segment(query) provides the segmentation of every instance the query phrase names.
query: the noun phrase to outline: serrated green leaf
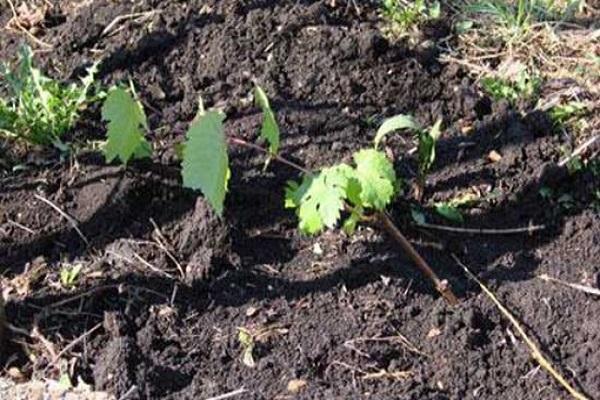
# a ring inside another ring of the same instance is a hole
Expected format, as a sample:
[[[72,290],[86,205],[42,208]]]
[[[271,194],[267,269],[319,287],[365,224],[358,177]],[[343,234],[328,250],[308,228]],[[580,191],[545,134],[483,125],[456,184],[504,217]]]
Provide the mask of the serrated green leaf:
[[[126,164],[132,157],[147,156],[151,155],[151,147],[144,137],[144,130],[147,129],[147,123],[146,116],[140,102],[134,99],[132,95],[122,88],[116,88],[111,89],[102,107],[102,116],[103,120],[108,121],[107,142],[104,151],[107,162],[111,162],[117,157],[121,162]]]
[[[289,184],[286,193],[286,206],[297,207],[297,214],[299,218],[299,229],[308,234],[316,234],[327,227],[332,228],[338,223],[347,195],[348,175],[352,169],[348,166],[343,164],[333,167],[325,168],[316,175],[312,176],[305,176],[301,184]]]
[[[365,208],[371,207],[382,211],[391,201],[395,192],[396,175],[392,164],[383,152],[373,149],[365,149],[355,153],[353,157],[356,164],[355,176],[361,186],[360,199]]]
[[[269,152],[274,155],[278,152],[280,144],[280,133],[275,114],[271,108],[269,100],[265,92],[260,86],[256,85],[255,90],[255,98],[257,105],[262,108],[263,118],[260,137],[266,140],[269,144]]]
[[[218,215],[222,215],[224,202],[230,175],[227,145],[223,129],[223,122],[225,117],[222,113],[212,111],[201,114],[192,124],[186,135],[187,140],[183,151],[182,174],[184,187],[201,190]]]
[[[378,148],[379,144],[384,137],[388,134],[394,131],[403,129],[420,130],[421,128],[420,126],[413,117],[409,115],[400,114],[393,117],[389,118],[384,121],[380,127],[377,132],[374,140],[374,144],[375,148]]]

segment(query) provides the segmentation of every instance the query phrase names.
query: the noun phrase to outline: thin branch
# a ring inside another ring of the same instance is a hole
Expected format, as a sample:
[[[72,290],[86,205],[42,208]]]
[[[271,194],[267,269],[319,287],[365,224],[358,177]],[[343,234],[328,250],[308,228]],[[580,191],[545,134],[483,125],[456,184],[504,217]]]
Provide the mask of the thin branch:
[[[576,284],[560,280],[556,278],[551,277],[545,274],[543,274],[538,276],[538,278],[548,282],[552,282],[581,291],[586,292],[584,293],[600,296],[600,289],[598,289],[584,285]]]
[[[102,327],[102,323],[99,323],[89,330],[85,332],[77,338],[71,342],[58,353],[54,358],[53,362],[56,363],[65,353],[71,349],[80,342],[97,330],[101,327]]]
[[[457,305],[459,302],[452,290],[447,280],[441,280],[428,264],[420,255],[406,238],[396,226],[390,218],[384,211],[377,214],[381,225],[387,233],[399,243],[402,248],[409,256],[418,268],[433,282],[435,287],[438,291],[446,300],[450,305]]]
[[[123,21],[130,19],[136,19],[141,17],[146,18],[152,17],[154,13],[160,12],[160,10],[150,10],[150,11],[135,13],[123,15],[120,15],[114,18],[111,23],[110,23],[105,27],[100,36],[104,37],[108,35],[114,27],[114,26]]]
[[[136,385],[132,385],[128,391],[119,398],[119,400],[126,400],[133,397],[133,395],[137,390],[138,389]]]
[[[13,20],[19,30],[26,34],[29,38],[39,45],[43,47],[49,48],[53,48],[53,46],[41,40],[36,37],[28,30],[23,26],[19,20],[19,18],[12,0],[7,0],[12,12],[13,16],[12,20]]]
[[[587,400],[588,398],[579,392],[569,384],[567,380],[558,372],[546,358],[531,338],[527,334],[524,329],[512,314],[497,298],[492,291],[485,286],[455,254],[451,254],[456,263],[464,270],[468,277],[477,283],[483,291],[491,300],[500,311],[510,322],[525,342],[529,348],[532,356],[539,364],[543,368],[565,389],[567,390],[572,397],[578,400]]]
[[[578,156],[582,153],[599,139],[600,139],[600,135],[597,135],[589,139],[576,148],[570,155],[562,160],[558,163],[558,166],[563,166],[570,162],[573,159]]]
[[[35,235],[36,233],[36,232],[29,228],[11,219],[7,219],[7,221],[8,223],[29,233]]]
[[[214,397],[212,397],[205,400],[224,400],[247,392],[247,390],[246,389],[242,387],[242,388]]]
[[[228,139],[230,143],[238,145],[252,149],[267,155],[271,158],[276,160],[293,168],[303,173],[312,176],[313,172],[277,154],[272,153],[266,149],[258,145],[251,143],[239,138],[233,137],[229,137]]]
[[[504,235],[511,234],[528,233],[530,234],[534,232],[546,229],[546,225],[533,225],[526,227],[517,228],[499,229],[473,228],[462,228],[443,225],[424,223],[419,223],[415,225],[422,228],[459,233],[476,234],[495,235]]]
[[[62,216],[66,218],[69,223],[88,247],[90,243],[88,240],[79,228],[77,220],[68,214],[51,201],[38,194],[34,194],[34,197],[50,206]]]

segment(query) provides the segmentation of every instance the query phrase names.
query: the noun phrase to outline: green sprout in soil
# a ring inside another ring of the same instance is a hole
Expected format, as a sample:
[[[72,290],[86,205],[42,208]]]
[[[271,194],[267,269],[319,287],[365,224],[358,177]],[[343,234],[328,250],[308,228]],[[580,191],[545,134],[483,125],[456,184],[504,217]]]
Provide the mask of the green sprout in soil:
[[[71,288],[75,286],[79,278],[82,268],[82,264],[77,264],[72,266],[70,265],[65,265],[61,267],[60,274],[60,279],[61,285],[65,288]]]
[[[24,45],[20,50],[20,58],[18,64],[13,68],[5,64],[0,67],[0,84],[8,94],[8,98],[0,98],[0,133],[8,137],[20,139],[30,144],[46,146],[54,145],[60,148],[65,148],[60,139],[76,123],[80,111],[93,100],[89,95],[90,89],[93,84],[97,65],[88,68],[88,74],[77,84],[66,85],[43,75],[40,70],[34,67],[32,50]]]
[[[245,328],[239,326],[238,331],[238,341],[242,348],[242,362],[247,366],[251,368],[255,366],[255,362],[253,353],[255,346],[255,342],[254,337],[251,331]]]
[[[422,197],[426,178],[435,160],[436,154],[436,145],[441,135],[442,120],[438,119],[434,125],[425,130],[412,116],[401,114],[390,118],[383,122],[375,137],[374,145],[377,149],[385,136],[391,132],[405,129],[410,131],[414,134],[417,141],[418,169],[417,179],[415,187],[415,198],[420,201]]]
[[[409,1],[405,0],[383,0],[381,4],[381,14],[388,23],[388,29],[390,34],[395,37],[400,37],[408,35],[413,31],[417,29],[419,25],[427,21],[437,19],[441,16],[441,7],[439,2],[428,2],[424,0]]]
[[[500,100],[505,99],[514,105],[520,100],[532,100],[537,97],[541,83],[541,80],[537,77],[522,69],[516,76],[515,79],[505,79],[497,77],[486,77],[481,80],[481,84],[483,88],[490,96],[496,100]]]

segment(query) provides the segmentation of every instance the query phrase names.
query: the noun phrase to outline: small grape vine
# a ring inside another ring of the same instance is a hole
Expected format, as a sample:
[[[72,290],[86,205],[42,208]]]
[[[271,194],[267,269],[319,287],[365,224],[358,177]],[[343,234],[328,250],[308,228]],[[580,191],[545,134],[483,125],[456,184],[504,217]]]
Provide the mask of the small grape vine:
[[[352,156],[353,164],[341,163],[311,171],[287,159],[280,154],[280,132],[275,113],[264,90],[257,84],[254,91],[256,105],[261,108],[263,116],[259,138],[266,142],[266,147],[238,138],[226,135],[224,129],[225,114],[219,111],[205,110],[201,99],[198,112],[187,131],[185,143],[181,146],[182,164],[181,173],[184,187],[201,191],[208,202],[220,217],[223,213],[230,175],[228,146],[242,146],[265,154],[268,158],[290,166],[300,173],[300,181],[289,181],[285,189],[285,207],[295,210],[300,231],[308,235],[316,235],[327,229],[333,229],[339,226],[349,235],[353,234],[360,223],[374,224],[380,227],[396,240],[419,268],[434,284],[436,288],[450,304],[458,302],[447,281],[441,280],[395,225],[386,210],[402,190],[403,182],[397,176],[392,162],[380,148],[380,144],[389,133],[403,129],[409,129],[417,133],[419,145],[420,176],[424,176],[431,166],[435,157],[435,143],[441,131],[441,120],[428,130],[423,130],[411,116],[401,115],[385,120],[376,134],[373,146],[358,150]],[[147,125],[141,104],[125,90],[117,88],[110,91],[103,110],[103,117],[109,121],[108,138],[105,150],[108,161],[118,157],[124,164],[137,155],[149,157],[151,149],[142,132]]]

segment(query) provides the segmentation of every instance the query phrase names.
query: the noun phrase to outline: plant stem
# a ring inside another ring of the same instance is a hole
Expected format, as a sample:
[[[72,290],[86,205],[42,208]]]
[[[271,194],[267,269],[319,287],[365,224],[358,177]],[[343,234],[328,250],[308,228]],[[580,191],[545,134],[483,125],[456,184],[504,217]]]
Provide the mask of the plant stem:
[[[409,256],[416,265],[434,284],[439,293],[441,294],[450,305],[457,305],[459,302],[452,290],[449,284],[446,280],[441,280],[428,264],[420,255],[393,222],[386,212],[379,212],[377,215],[383,229],[395,240],[399,243],[402,248]]]
[[[297,170],[303,173],[309,175],[313,175],[312,171],[305,168],[276,154],[271,153],[270,151],[260,146],[253,143],[248,142],[242,139],[235,137],[229,137],[228,139],[230,143],[238,145],[252,149],[260,152],[267,155],[272,158]]]

